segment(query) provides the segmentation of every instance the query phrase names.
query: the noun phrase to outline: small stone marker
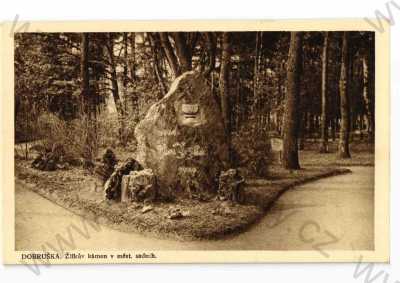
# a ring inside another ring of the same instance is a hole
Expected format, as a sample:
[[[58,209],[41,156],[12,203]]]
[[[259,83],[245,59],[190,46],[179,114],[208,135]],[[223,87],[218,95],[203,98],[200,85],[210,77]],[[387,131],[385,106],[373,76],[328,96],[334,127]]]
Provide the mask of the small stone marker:
[[[226,201],[230,201],[238,203],[243,203],[243,190],[244,180],[239,174],[237,169],[229,169],[229,170],[221,172],[219,179],[219,183],[218,194],[220,200]]]
[[[282,159],[283,143],[283,139],[281,138],[272,137],[271,139],[270,137],[271,148],[272,152],[276,152],[279,153],[279,161],[280,163]]]
[[[271,147],[272,151],[274,151],[278,152],[283,150],[283,140],[280,138],[271,138]]]

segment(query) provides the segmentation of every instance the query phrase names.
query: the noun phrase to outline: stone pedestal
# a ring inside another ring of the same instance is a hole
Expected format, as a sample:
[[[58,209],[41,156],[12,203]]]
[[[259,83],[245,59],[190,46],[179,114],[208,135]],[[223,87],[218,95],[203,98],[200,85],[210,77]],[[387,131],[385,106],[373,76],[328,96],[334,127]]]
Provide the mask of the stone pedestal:
[[[128,158],[125,162],[118,166],[117,167],[106,182],[105,181],[104,188],[105,198],[108,199],[112,199],[117,200],[121,199],[121,189],[122,181],[123,177],[129,174],[134,171],[142,170],[143,168],[137,161],[132,158]]]
[[[156,179],[151,169],[144,170],[138,171],[133,171],[128,175],[122,176],[121,189],[121,202],[129,202],[133,201],[140,202],[150,202],[156,199],[157,192],[157,188]]]

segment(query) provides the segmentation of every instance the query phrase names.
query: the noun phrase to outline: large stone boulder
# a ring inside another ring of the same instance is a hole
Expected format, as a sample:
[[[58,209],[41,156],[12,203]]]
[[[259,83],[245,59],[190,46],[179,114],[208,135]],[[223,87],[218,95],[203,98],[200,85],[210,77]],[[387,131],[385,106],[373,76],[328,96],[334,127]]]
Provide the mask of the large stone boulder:
[[[156,175],[159,188],[159,196],[164,197],[185,197],[215,194],[217,190],[217,182],[220,171],[228,167],[228,148],[226,140],[225,131],[219,104],[211,92],[211,88],[201,73],[193,72],[185,72],[173,82],[169,91],[162,99],[150,107],[145,117],[136,127],[135,134],[138,144],[137,160],[146,168],[151,168]],[[192,186],[195,194],[188,187]]]

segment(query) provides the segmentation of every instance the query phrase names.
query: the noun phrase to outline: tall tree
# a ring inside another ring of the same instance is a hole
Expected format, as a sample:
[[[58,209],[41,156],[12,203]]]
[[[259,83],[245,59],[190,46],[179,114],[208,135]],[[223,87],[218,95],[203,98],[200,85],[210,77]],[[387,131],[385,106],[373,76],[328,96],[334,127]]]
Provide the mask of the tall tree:
[[[206,33],[205,34],[206,43],[208,54],[208,63],[203,73],[204,73],[205,76],[207,76],[213,71],[215,67],[216,55],[217,41],[217,37],[212,32],[208,32]]]
[[[127,33],[123,33],[123,47],[124,53],[123,51],[124,56],[123,63],[123,80],[124,94],[126,94],[127,87],[128,81],[128,70],[129,66],[128,49],[128,35]]]
[[[87,33],[82,33],[81,44],[81,60],[80,64],[81,80],[81,92],[82,110],[84,114],[90,115],[90,102],[89,79],[89,63],[88,65],[89,57],[89,34]]]
[[[302,70],[302,32],[291,32],[290,44],[287,65],[287,91],[285,99],[285,107],[283,131],[283,149],[282,164],[285,169],[300,169],[298,154],[298,142],[299,116],[298,105],[299,107],[300,77]]]
[[[172,72],[173,78],[178,77],[181,73],[181,71],[179,65],[178,60],[174,52],[173,48],[169,39],[168,33],[164,32],[160,32],[162,33],[159,33],[164,52],[166,56],[167,60]]]
[[[338,158],[350,158],[349,142],[350,130],[350,110],[349,103],[348,80],[348,32],[343,32],[342,39],[341,61],[340,76],[339,84],[340,104],[340,112],[341,116],[340,127],[340,131],[338,149]]]
[[[110,77],[112,88],[111,90],[116,108],[116,109],[118,113],[121,118],[124,116],[124,111],[122,103],[120,98],[118,82],[117,73],[117,64],[116,59],[114,53],[114,36],[111,32],[107,36],[106,42],[105,44],[106,50],[108,57],[110,72],[111,77]]]
[[[319,149],[320,153],[328,153],[328,136],[327,129],[328,131],[327,122],[327,84],[328,60],[327,61],[328,56],[329,42],[329,32],[324,32],[324,39],[322,55],[321,59],[322,65],[321,91],[321,140]]]
[[[259,106],[260,106],[258,90],[259,86],[259,79],[260,63],[261,59],[262,39],[262,32],[256,32],[255,36],[256,38],[255,42],[256,42],[255,46],[254,65],[253,87],[253,92],[254,102],[253,104],[254,108],[252,112],[255,117],[254,117],[258,127],[259,126],[260,126],[258,119],[259,118],[257,114],[259,114]]]
[[[184,72],[192,70],[192,63],[193,51],[195,50],[197,42],[198,42],[199,34],[198,32],[180,32],[170,33],[162,32],[159,33],[161,44],[163,48],[162,53],[166,58],[172,72],[172,77],[175,78]]]
[[[229,76],[230,70],[231,44],[230,33],[224,32],[222,36],[222,50],[220,70],[220,76],[219,83],[222,115],[225,128],[229,146],[230,144],[230,118],[229,95]]]
[[[180,69],[182,73],[188,71],[192,70],[192,50],[187,38],[189,35],[189,33],[179,32],[175,32],[173,35],[174,39],[176,52],[180,65]]]
[[[151,47],[153,60],[152,65],[160,87],[161,95],[164,96],[167,92],[167,87],[165,83],[165,81],[163,77],[163,74],[160,62],[161,62],[161,56],[162,52],[161,47],[159,42],[159,38],[158,34],[154,33],[147,33]]]
[[[370,75],[369,64],[367,56],[364,55],[362,58],[363,82],[362,80],[363,86],[363,97],[366,113],[368,124],[367,130],[368,129],[372,134],[374,131],[374,119],[373,114],[372,103],[370,98],[371,96],[369,92],[370,92]]]
[[[136,60],[135,56],[136,50],[135,51],[136,39],[136,34],[137,33],[133,32],[131,33],[130,34],[130,38],[131,54],[129,59],[129,63],[131,76],[132,81],[135,81],[136,77]]]
[[[370,120],[371,124],[369,127],[370,141],[374,142],[375,130],[375,32],[369,32],[367,39],[367,55],[368,61],[367,59],[368,65],[368,93],[370,105]]]

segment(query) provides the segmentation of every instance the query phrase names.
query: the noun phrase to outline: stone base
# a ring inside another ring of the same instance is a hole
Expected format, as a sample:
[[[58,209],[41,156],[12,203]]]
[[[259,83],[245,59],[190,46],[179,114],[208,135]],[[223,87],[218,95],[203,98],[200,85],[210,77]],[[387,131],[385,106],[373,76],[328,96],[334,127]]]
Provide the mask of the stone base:
[[[110,199],[119,200],[121,197],[121,189],[122,179],[124,176],[129,174],[134,171],[142,170],[143,168],[137,161],[132,158],[128,158],[127,160],[116,168],[109,178],[105,183],[104,188],[105,197],[106,199]]]
[[[122,177],[121,190],[121,202],[129,202],[133,201],[138,202],[147,202],[154,201],[156,197],[157,193],[157,187],[155,175],[151,169],[147,169],[139,171],[134,171],[129,174]]]

